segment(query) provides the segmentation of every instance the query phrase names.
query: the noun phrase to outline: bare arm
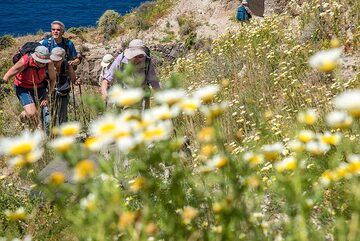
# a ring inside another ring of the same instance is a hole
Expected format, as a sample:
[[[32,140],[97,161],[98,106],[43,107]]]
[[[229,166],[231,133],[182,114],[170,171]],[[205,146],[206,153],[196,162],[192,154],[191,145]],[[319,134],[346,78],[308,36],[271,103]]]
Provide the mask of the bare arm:
[[[56,81],[56,76],[55,67],[53,63],[54,62],[50,62],[48,65],[49,84],[49,93],[52,93],[55,87]]]
[[[24,62],[22,58],[17,62],[17,63],[10,68],[4,76],[3,78],[6,82],[13,78],[15,76],[19,73],[25,69],[24,64]]]
[[[73,84],[74,83],[76,82],[76,75],[74,70],[72,66],[70,64],[68,69],[69,73],[69,76]]]
[[[109,85],[109,81],[105,79],[104,78],[101,84],[100,91],[103,101],[104,100],[106,100],[107,96],[107,92]]]

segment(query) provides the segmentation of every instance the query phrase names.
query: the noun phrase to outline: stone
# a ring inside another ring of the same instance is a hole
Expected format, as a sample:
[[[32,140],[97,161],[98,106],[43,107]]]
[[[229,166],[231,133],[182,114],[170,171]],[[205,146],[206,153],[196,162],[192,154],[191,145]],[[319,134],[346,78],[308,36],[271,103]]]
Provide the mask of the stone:
[[[74,182],[72,170],[70,168],[67,162],[60,160],[55,160],[53,161],[52,161],[42,169],[38,175],[39,178],[43,183],[47,182],[52,173],[57,172],[61,172],[64,174],[65,178],[65,182],[73,184]]]
[[[265,1],[263,0],[253,0],[249,1],[249,7],[253,14],[254,15],[262,17],[264,16],[265,8]]]

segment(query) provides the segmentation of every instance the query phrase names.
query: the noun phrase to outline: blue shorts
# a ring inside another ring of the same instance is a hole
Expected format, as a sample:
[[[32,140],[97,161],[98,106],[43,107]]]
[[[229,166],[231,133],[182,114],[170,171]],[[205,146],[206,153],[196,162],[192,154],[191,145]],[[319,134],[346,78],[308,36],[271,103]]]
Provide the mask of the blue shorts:
[[[33,103],[37,104],[41,101],[46,98],[47,94],[47,90],[46,87],[35,89],[38,91],[34,91],[34,89],[32,88],[30,89],[14,85],[15,90],[16,94],[22,105],[23,106]]]

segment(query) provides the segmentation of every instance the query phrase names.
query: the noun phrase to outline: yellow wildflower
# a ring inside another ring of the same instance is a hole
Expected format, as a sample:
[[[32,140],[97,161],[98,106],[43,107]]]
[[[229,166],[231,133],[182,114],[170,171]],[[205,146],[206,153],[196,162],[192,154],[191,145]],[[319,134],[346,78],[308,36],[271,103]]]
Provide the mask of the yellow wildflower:
[[[132,225],[133,225],[136,219],[136,214],[133,212],[125,212],[121,214],[119,218],[118,227],[123,230]]]
[[[145,183],[145,178],[140,176],[141,177],[138,177],[133,180],[129,181],[130,186],[130,190],[134,192],[137,192],[143,188]]]
[[[54,172],[52,173],[51,174],[49,179],[49,183],[55,185],[59,185],[63,184],[65,180],[65,176],[64,173],[60,172]]]
[[[198,132],[197,137],[199,141],[205,143],[213,141],[215,137],[215,129],[212,127],[204,127],[203,129]]]
[[[12,221],[25,220],[27,217],[27,215],[24,208],[22,207],[18,208],[18,209],[14,211],[7,210],[6,209],[5,214],[10,221]]]
[[[182,220],[184,224],[190,224],[194,218],[195,219],[198,215],[198,210],[192,207],[188,206],[184,208],[181,214]]]
[[[93,176],[94,176],[96,167],[94,162],[90,160],[86,159],[81,161],[75,166],[74,175],[74,179],[77,181],[82,181]]]

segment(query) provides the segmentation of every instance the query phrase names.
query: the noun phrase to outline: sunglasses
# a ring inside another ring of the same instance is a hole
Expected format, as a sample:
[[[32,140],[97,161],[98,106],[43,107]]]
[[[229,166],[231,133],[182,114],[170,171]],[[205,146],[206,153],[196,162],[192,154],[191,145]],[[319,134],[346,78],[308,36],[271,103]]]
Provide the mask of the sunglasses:
[[[50,30],[55,31],[59,31],[60,33],[61,29],[55,29],[53,28]]]

